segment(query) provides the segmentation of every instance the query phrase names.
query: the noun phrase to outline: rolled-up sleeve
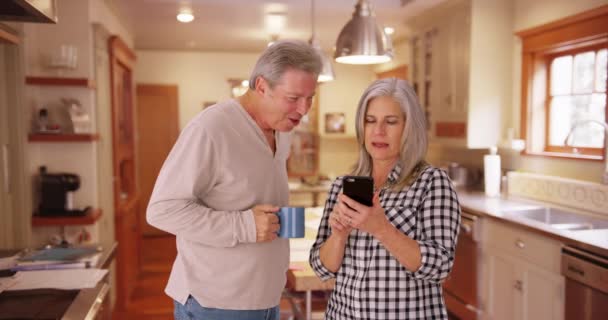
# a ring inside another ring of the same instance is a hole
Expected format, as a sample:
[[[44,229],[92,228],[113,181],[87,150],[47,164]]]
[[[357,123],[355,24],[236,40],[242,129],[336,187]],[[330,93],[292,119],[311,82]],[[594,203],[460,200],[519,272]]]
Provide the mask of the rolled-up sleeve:
[[[329,270],[322,264],[320,257],[320,248],[331,234],[331,228],[329,224],[329,216],[333,209],[337,201],[337,198],[342,188],[342,178],[337,178],[332,184],[325,205],[320,225],[318,231],[316,240],[311,249],[309,258],[309,262],[316,275],[323,281],[336,277],[336,273]]]
[[[418,270],[409,273],[412,277],[438,283],[447,277],[453,265],[460,223],[460,206],[457,196],[447,175],[443,170],[435,169],[428,184],[420,205],[420,221],[418,225],[421,229],[420,237],[417,241],[419,245],[421,254],[421,265]]]
[[[146,219],[149,224],[162,230],[185,238],[191,241],[215,247],[232,247],[240,243],[251,243],[256,241],[255,221],[251,210],[237,211],[218,211],[206,206],[201,197],[206,194],[218,183],[221,159],[212,139],[207,135],[205,130],[195,125],[189,125],[183,130],[162,167],[156,182],[147,208]]]

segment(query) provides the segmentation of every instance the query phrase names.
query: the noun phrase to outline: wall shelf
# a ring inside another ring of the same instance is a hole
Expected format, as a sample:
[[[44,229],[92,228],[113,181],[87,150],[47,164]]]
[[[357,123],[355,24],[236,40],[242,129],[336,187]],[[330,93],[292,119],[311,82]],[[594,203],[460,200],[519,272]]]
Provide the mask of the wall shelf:
[[[78,225],[89,225],[93,224],[98,221],[101,216],[101,209],[90,209],[85,216],[80,216],[37,216],[35,214],[32,218],[32,226],[55,226]]]
[[[27,137],[29,142],[84,142],[95,141],[99,139],[99,134],[31,134]]]
[[[25,83],[31,85],[59,86],[66,86],[81,87],[93,89],[95,88],[95,81],[85,78],[75,78],[53,77],[26,76]]]

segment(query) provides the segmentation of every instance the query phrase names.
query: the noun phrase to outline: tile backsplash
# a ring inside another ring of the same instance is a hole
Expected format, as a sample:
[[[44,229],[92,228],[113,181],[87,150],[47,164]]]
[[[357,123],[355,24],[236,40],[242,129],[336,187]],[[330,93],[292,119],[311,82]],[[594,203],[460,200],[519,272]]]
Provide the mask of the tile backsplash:
[[[508,172],[508,190],[509,194],[541,201],[549,202],[578,209],[585,210],[604,215],[608,217],[608,186],[590,182],[531,173],[513,172]]]

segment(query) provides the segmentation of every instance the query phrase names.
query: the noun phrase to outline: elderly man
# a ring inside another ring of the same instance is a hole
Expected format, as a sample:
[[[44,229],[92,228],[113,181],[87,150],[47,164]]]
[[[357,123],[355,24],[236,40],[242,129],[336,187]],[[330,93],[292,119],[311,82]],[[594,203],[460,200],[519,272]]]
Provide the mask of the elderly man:
[[[289,244],[287,239],[276,238],[279,227],[276,212],[288,202],[286,163],[290,144],[288,134],[310,109],[321,67],[320,58],[312,47],[304,41],[278,41],[265,50],[258,60],[251,75],[247,92],[239,98],[221,102],[202,111],[184,128],[160,171],[147,211],[147,222],[160,229],[176,235],[178,253],[165,291],[175,302],[175,319],[279,319],[278,303],[286,281],[285,276],[288,266]]]

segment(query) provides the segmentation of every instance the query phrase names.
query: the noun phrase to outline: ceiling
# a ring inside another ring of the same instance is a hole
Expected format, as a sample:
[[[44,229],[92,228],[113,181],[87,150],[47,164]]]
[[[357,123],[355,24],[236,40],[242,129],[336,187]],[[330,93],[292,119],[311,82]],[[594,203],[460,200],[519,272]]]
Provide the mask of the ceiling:
[[[265,27],[264,19],[267,12],[285,12],[287,20],[285,30],[279,34],[279,38],[292,38],[308,40],[312,34],[311,13],[311,0],[278,0],[272,1],[252,0],[106,0],[121,13],[133,33],[136,49],[190,50],[248,52],[259,52],[266,46],[270,36]],[[324,50],[332,51],[339,32],[353,14],[356,0],[315,0],[315,34]],[[404,20],[447,0],[369,0],[374,8],[379,25],[392,26],[395,30],[394,39],[403,38],[407,32]],[[177,21],[176,16],[182,4],[190,4],[196,19],[186,24]]]

